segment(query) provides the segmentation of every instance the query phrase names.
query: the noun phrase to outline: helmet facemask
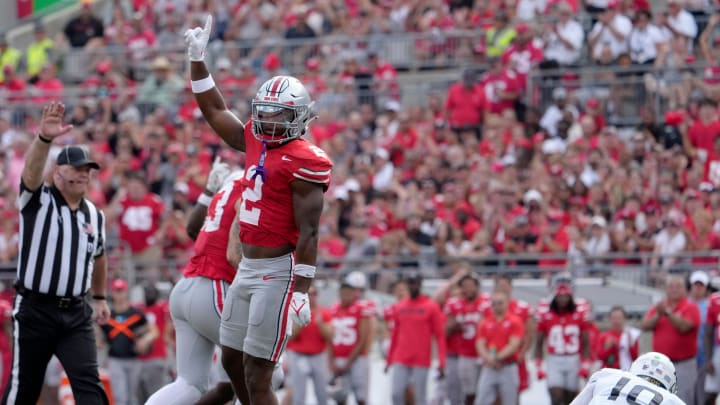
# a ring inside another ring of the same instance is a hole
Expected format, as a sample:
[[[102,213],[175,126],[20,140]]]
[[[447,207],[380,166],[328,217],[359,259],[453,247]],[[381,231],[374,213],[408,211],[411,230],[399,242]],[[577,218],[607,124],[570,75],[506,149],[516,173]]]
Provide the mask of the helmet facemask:
[[[264,101],[252,101],[253,132],[256,138],[269,144],[275,144],[285,142],[302,136],[305,132],[310,114],[310,106],[290,106],[280,103]]]

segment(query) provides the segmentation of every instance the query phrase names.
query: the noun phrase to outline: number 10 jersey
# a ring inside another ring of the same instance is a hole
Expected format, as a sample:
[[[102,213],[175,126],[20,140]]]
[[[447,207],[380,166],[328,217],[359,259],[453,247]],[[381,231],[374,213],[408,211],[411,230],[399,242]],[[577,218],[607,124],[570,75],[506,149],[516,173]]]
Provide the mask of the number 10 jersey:
[[[582,391],[569,405],[617,405],[621,404],[640,405],[686,405],[680,398],[661,387],[631,373],[615,369],[604,368],[592,375],[588,383]]]

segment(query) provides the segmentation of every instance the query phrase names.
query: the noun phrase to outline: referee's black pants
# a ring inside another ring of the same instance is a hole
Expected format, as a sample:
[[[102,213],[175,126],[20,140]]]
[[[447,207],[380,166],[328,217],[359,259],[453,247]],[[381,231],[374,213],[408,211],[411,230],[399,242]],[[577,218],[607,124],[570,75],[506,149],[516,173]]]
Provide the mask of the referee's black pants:
[[[108,399],[99,379],[95,336],[92,321],[93,310],[85,299],[77,299],[61,301],[56,298],[49,298],[25,292],[16,296],[13,308],[13,353],[12,370],[8,385],[3,392],[2,405],[33,405],[37,403],[45,377],[46,368],[52,355],[56,355],[68,376],[76,403],[82,405],[108,405]]]

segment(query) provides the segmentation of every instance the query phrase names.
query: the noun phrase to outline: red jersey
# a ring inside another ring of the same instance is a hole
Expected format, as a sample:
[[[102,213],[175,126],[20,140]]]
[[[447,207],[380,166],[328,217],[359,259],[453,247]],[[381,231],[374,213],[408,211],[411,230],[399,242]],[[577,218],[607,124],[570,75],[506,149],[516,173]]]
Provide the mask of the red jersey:
[[[549,306],[538,309],[538,323],[537,328],[538,332],[546,337],[548,354],[567,355],[579,354],[581,349],[581,336],[583,332],[587,332],[590,326],[589,312],[578,306],[574,312],[568,312],[558,313],[550,310]]]
[[[525,330],[524,323],[517,317],[509,313],[501,319],[497,319],[493,316],[487,317],[478,324],[477,340],[485,339],[485,345],[488,350],[498,352],[502,351],[509,343],[510,337],[516,337],[522,340],[525,334]],[[520,347],[518,350],[506,359],[505,362],[514,362],[519,360]]]
[[[279,147],[267,149],[264,164],[265,176],[254,176],[256,169],[260,164],[262,144],[253,134],[252,120],[245,125],[246,160],[247,164],[242,185],[243,190],[239,218],[241,225],[240,237],[243,243],[259,246],[276,247],[288,244],[295,245],[300,234],[295,221],[293,207],[293,196],[291,182],[300,180],[323,185],[326,191],[330,182],[332,163],[324,151],[318,147],[301,138],[289,142]]]
[[[415,299],[406,298],[396,304],[395,323],[391,337],[388,359],[389,364],[397,363],[410,367],[430,367],[432,352],[431,342],[434,337],[437,348],[440,369],[444,368],[446,359],[446,347],[444,327],[444,316],[438,304],[426,296],[422,295]]]
[[[496,75],[494,74],[489,74],[482,80],[481,84],[484,89],[485,98],[487,102],[487,106],[490,112],[498,115],[507,109],[514,109],[515,103],[515,99],[500,99],[500,92],[508,92],[517,93],[520,89],[516,74],[510,70],[506,70]]]
[[[361,320],[370,318],[375,316],[375,312],[374,305],[370,306],[364,301],[356,301],[347,307],[343,307],[340,302],[334,304],[328,308],[334,332],[333,345],[333,353],[335,357],[343,358],[349,357],[353,350],[359,343],[359,327]]]
[[[461,326],[461,332],[447,336],[447,347],[448,353],[469,357],[477,357],[476,343],[477,327],[489,307],[490,297],[486,294],[479,294],[474,300],[470,301],[460,297],[454,297],[449,299],[445,305],[445,313],[448,318],[453,317]]]
[[[536,41],[531,41],[522,46],[515,44],[510,45],[505,51],[502,56],[503,65],[509,66],[513,69],[517,77],[518,87],[521,92],[526,88],[527,78],[533,66],[543,60],[543,48],[534,42]]]
[[[596,341],[594,357],[603,362],[603,367],[621,369],[620,358],[621,339],[622,341],[624,331],[607,330],[607,331],[599,333]],[[631,360],[635,360],[639,355],[639,339],[633,339],[629,337],[625,337],[629,342],[629,348],[628,348]]]
[[[166,345],[164,340],[164,336],[167,325],[167,320],[170,319],[170,315],[169,302],[164,300],[163,301],[159,301],[148,307],[142,309],[149,324],[154,324],[157,326],[159,333],[159,337],[156,338],[149,353],[139,356],[140,360],[157,359],[163,359],[167,356]]]
[[[716,340],[716,344],[720,344],[720,328],[717,326],[720,325],[720,292],[717,293],[713,293],[708,299],[707,315],[706,320],[708,328],[713,328]]]
[[[652,350],[667,355],[673,361],[682,361],[696,357],[698,350],[698,342],[697,337],[699,328],[701,321],[700,312],[698,306],[687,298],[683,298],[672,311],[677,314],[688,320],[692,323],[693,327],[689,332],[683,333],[678,332],[665,315],[661,316],[658,321],[653,332]],[[656,312],[656,307],[652,306],[645,316],[646,318],[654,316]]]
[[[233,281],[236,271],[227,260],[226,251],[228,244],[230,231],[236,212],[235,205],[241,194],[240,178],[231,183],[227,183],[214,195],[209,205],[203,225],[194,244],[194,254],[186,266],[183,273],[183,277],[203,277],[214,280],[223,280],[229,283]]]
[[[329,311],[324,308],[318,307],[311,310],[311,320],[309,324],[301,329],[296,336],[291,337],[286,346],[288,350],[305,355],[316,355],[322,353],[327,348],[327,342],[323,337],[317,324],[316,317],[321,316],[322,321],[326,323],[331,322],[331,316]]]
[[[144,198],[138,201],[133,201],[127,196],[120,201],[122,208],[122,212],[119,223],[119,238],[127,243],[133,253],[141,252],[155,243],[154,237],[155,233],[159,230],[161,218],[164,208],[162,200],[155,194],[148,192]]]

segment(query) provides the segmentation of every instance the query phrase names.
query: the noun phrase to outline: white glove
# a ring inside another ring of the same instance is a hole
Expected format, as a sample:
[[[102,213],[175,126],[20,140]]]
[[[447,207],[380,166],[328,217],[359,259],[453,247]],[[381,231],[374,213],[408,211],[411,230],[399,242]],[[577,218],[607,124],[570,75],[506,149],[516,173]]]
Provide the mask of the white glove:
[[[212,25],[212,15],[208,15],[206,21],[204,28],[197,27],[189,29],[185,32],[185,40],[188,46],[188,54],[190,61],[204,61],[205,52],[210,36]]]
[[[309,324],[311,319],[311,314],[308,293],[294,292],[293,293],[290,305],[290,317],[293,323],[303,327]]]
[[[231,172],[229,164],[222,162],[218,155],[213,163],[212,167],[207,180],[206,189],[214,194],[221,188],[224,183],[225,179],[229,176]]]

